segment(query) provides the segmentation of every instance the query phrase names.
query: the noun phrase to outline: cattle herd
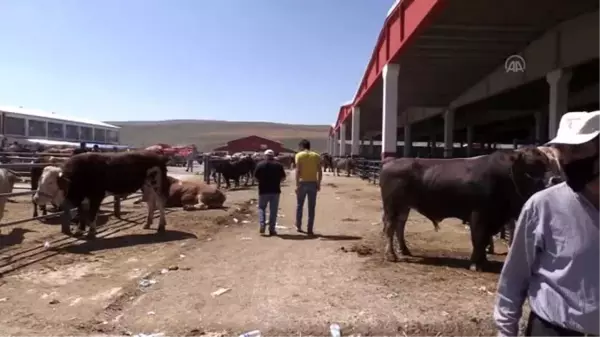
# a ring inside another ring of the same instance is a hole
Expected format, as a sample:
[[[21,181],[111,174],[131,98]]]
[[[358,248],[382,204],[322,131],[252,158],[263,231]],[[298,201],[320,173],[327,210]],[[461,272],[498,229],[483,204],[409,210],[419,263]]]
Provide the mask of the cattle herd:
[[[160,216],[157,232],[164,232],[166,226],[165,207],[182,207],[186,209],[194,208],[199,205],[203,208],[217,208],[222,207],[226,197],[222,190],[206,184],[197,176],[189,176],[179,179],[167,175],[167,157],[150,151],[132,151],[134,152],[111,153],[89,152],[76,155],[69,158],[49,156],[38,157],[31,164],[39,164],[30,169],[33,210],[33,218],[38,217],[38,207],[44,216],[47,215],[46,205],[51,204],[55,212],[77,208],[77,215],[75,219],[70,218],[70,212],[61,212],[67,219],[63,219],[62,232],[72,236],[70,225],[72,221],[78,223],[77,231],[73,235],[81,236],[89,225],[87,237],[93,239],[96,233],[96,217],[103,199],[110,194],[118,202],[141,189],[142,195],[135,203],[146,202],[148,207],[148,215],[145,228],[149,228],[152,223],[154,210],[158,208]],[[11,193],[18,176],[14,171],[0,168],[0,193]],[[0,220],[2,217],[7,196],[1,196],[0,201]]]
[[[213,179],[219,188],[223,179],[228,189],[231,187],[230,181],[233,180],[235,188],[240,186],[240,179],[245,179],[244,185],[246,186],[255,184],[253,173],[257,163],[265,158],[261,153],[248,154],[240,154],[242,153],[224,157],[209,157],[207,162],[210,163],[208,170],[208,175]],[[283,166],[289,168],[293,165],[293,156],[280,156],[274,158],[283,164]]]
[[[381,165],[379,182],[383,207],[382,222],[386,240],[385,259],[392,261],[398,260],[393,243],[395,235],[402,255],[411,255],[405,241],[404,232],[409,213],[412,208],[429,219],[437,231],[439,221],[452,217],[460,219],[469,226],[473,248],[471,259],[471,270],[484,270],[487,261],[486,248],[490,248],[491,239],[508,223],[514,222],[526,200],[534,193],[561,181],[564,177],[554,149],[546,147],[525,147],[514,150],[499,150],[490,154],[468,158],[439,159],[431,158],[386,158]],[[34,218],[38,216],[38,206],[46,216],[46,204],[54,205],[54,211],[77,209],[77,232],[71,233],[69,216],[62,221],[62,232],[67,235],[81,236],[89,226],[87,237],[92,240],[96,234],[96,218],[103,199],[110,194],[118,201],[140,190],[143,196],[134,203],[146,202],[148,211],[145,229],[152,225],[155,208],[160,214],[157,232],[164,232],[166,227],[165,207],[195,208],[198,204],[207,208],[221,208],[227,197],[220,189],[205,183],[201,177],[194,176],[178,179],[167,174],[167,157],[151,151],[142,150],[122,153],[82,153],[66,158],[46,156],[36,159],[35,163],[47,166],[31,168],[31,188],[35,193],[32,198]],[[231,181],[238,187],[242,178],[245,185],[254,184],[253,171],[262,156],[256,154],[206,158],[205,178],[213,179],[219,184],[223,178],[228,189]],[[340,170],[345,170],[348,177],[358,168],[358,158],[334,158],[325,152],[321,156],[323,169],[338,175]],[[18,178],[10,169],[0,169],[0,193],[9,193]],[[293,166],[293,156],[276,158],[288,167]],[[0,220],[3,213],[6,197],[0,197]],[[64,211],[62,216],[66,217],[71,213]]]

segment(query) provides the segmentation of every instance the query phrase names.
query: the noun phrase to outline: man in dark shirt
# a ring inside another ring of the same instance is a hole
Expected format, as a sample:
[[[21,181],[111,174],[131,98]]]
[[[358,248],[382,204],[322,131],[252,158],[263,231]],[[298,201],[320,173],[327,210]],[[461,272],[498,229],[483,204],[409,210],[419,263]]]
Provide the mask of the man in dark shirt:
[[[254,175],[258,182],[258,189],[259,193],[258,204],[258,208],[260,228],[260,233],[264,234],[266,225],[265,222],[265,214],[267,203],[269,206],[269,236],[277,235],[275,228],[276,224],[278,208],[281,190],[280,185],[283,180],[285,180],[286,176],[283,166],[279,162],[274,159],[274,152],[269,149],[264,152],[266,159],[257,164]]]
[[[74,155],[82,153],[88,152],[87,149],[87,144],[85,142],[81,142],[80,145],[80,147],[75,149],[73,152],[73,156]]]

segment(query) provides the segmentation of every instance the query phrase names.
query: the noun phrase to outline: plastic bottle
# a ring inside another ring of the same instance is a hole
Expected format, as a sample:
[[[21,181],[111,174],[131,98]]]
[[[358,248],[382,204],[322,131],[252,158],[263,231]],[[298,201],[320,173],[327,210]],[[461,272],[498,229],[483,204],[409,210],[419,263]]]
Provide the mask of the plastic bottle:
[[[330,332],[332,337],[341,337],[341,330],[339,325],[334,323],[330,325]]]
[[[253,330],[240,335],[239,337],[261,337],[261,335],[260,330]]]

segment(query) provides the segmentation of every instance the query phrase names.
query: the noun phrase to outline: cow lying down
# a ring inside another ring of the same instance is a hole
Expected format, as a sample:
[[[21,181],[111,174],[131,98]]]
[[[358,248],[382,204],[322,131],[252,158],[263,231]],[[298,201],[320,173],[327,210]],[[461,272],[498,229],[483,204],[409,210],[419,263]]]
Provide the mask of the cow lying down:
[[[410,255],[404,236],[405,226],[410,210],[414,209],[432,221],[435,227],[444,219],[454,217],[469,223],[473,248],[471,259],[471,269],[483,270],[487,261],[486,250],[492,236],[498,233],[504,224],[517,217],[525,201],[533,194],[553,184],[560,182],[562,174],[556,160],[541,148],[530,147],[517,150],[500,150],[488,155],[470,158],[436,159],[412,158],[389,158],[383,161],[380,176],[380,187],[384,211],[383,218],[386,241],[385,255],[387,260],[394,261],[398,259],[393,247],[393,239],[396,235],[402,255]]]
[[[205,184],[199,177],[193,176],[185,176],[181,180],[167,175],[169,186],[169,195],[166,203],[166,207],[182,207],[187,210],[197,209],[197,205],[200,204],[199,208],[204,209],[221,208],[226,200],[226,195],[220,190],[213,186]],[[144,194],[142,198],[134,203],[146,202],[148,197]]]

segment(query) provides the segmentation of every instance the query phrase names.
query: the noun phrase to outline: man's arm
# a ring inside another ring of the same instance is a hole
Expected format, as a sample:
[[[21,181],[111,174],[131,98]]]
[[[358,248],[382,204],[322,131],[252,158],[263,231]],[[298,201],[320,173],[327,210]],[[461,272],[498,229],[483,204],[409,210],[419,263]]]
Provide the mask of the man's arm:
[[[283,181],[286,179],[286,175],[285,170],[283,166],[283,165],[280,164],[279,166],[280,172],[280,180]]]
[[[299,186],[301,173],[302,167],[302,163],[299,155],[296,155],[295,160],[296,164],[295,173],[295,182],[297,188]]]
[[[517,336],[518,332],[518,324],[522,314],[522,307],[526,298],[533,267],[537,262],[538,250],[543,247],[542,234],[542,228],[538,228],[538,219],[537,210],[530,199],[523,208],[517,221],[512,245],[505,261],[498,283],[497,295],[494,310],[494,318],[499,336]]]
[[[318,189],[320,189],[322,178],[322,173],[323,175],[322,169],[322,165],[320,157],[317,164],[317,185]]]
[[[256,167],[254,173],[253,173],[255,178],[260,181],[262,177],[263,167],[262,163],[258,163]]]

